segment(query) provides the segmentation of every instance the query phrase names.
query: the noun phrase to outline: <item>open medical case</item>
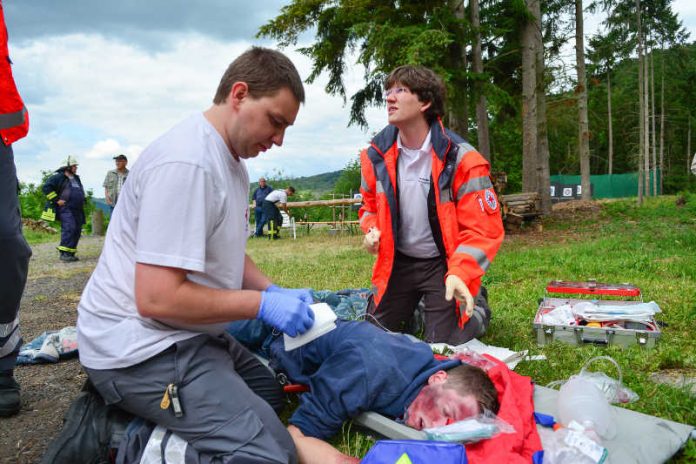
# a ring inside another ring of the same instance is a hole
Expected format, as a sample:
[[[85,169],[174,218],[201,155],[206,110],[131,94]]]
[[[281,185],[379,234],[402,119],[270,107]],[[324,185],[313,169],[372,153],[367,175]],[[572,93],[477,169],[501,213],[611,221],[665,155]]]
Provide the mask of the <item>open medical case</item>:
[[[661,334],[660,328],[653,317],[648,323],[616,321],[596,322],[588,323],[581,319],[569,324],[554,324],[544,323],[543,316],[563,305],[569,305],[571,308],[579,303],[590,301],[598,306],[607,305],[634,305],[643,303],[640,288],[629,284],[615,284],[601,283],[591,280],[583,282],[553,281],[546,286],[546,294],[540,301],[533,325],[538,345],[544,345],[557,340],[566,343],[578,345],[586,344],[627,346],[638,345],[647,348],[653,347]]]

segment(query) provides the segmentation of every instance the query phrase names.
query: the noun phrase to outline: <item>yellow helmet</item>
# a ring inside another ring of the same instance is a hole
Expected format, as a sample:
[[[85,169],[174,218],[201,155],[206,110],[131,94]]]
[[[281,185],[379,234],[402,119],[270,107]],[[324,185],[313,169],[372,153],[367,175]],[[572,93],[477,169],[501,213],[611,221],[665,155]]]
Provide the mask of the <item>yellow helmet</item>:
[[[77,165],[79,164],[76,158],[72,156],[68,156],[65,163],[65,166],[72,166]]]

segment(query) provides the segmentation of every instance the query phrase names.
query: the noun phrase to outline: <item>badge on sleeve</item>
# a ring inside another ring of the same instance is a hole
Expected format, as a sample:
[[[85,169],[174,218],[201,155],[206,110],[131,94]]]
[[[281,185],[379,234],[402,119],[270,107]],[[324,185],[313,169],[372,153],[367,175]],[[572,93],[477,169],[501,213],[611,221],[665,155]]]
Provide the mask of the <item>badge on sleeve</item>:
[[[484,191],[484,196],[485,200],[486,208],[489,214],[498,211],[498,200],[492,188],[489,188]]]

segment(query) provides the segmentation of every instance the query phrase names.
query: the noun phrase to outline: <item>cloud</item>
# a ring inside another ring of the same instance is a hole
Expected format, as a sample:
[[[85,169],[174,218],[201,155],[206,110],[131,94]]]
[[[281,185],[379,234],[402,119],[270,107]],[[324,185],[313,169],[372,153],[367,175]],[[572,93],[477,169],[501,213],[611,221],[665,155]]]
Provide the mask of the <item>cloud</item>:
[[[74,0],[57,2],[53,0],[41,0],[23,1],[19,0],[4,2],[10,38],[17,42],[32,41],[36,39],[75,34],[98,35],[123,38],[130,43],[146,49],[166,49],[179,35],[194,33],[222,40],[248,40],[256,34],[259,26],[277,15],[284,2],[280,0],[256,0],[251,4],[245,0],[198,0],[194,1],[178,0],[123,0],[108,2],[89,0]]]
[[[140,151],[156,138],[188,115],[209,108],[221,75],[232,60],[252,44],[247,41],[226,41],[199,34],[180,34],[165,50],[147,50],[116,37],[109,38],[98,34],[73,34],[48,38],[39,37],[12,47],[14,75],[30,113],[31,127],[29,136],[15,145],[19,177],[26,182],[39,183],[43,171],[56,169],[69,154],[81,160],[80,174],[85,185],[99,193],[106,170],[113,169],[112,155],[125,151],[132,166]],[[247,164],[252,178],[280,169],[288,175],[301,176],[342,169],[356,154],[358,149],[366,145],[369,134],[356,128],[347,129],[348,111],[340,98],[328,96],[324,91],[325,79],[319,78],[316,83],[306,86],[307,100],[294,126],[288,130],[284,145],[273,149]],[[305,78],[312,66],[307,58],[294,51],[286,51]],[[348,76],[349,93],[358,88],[362,68],[356,68],[355,75]],[[377,125],[384,123],[382,111],[376,110],[374,119]]]

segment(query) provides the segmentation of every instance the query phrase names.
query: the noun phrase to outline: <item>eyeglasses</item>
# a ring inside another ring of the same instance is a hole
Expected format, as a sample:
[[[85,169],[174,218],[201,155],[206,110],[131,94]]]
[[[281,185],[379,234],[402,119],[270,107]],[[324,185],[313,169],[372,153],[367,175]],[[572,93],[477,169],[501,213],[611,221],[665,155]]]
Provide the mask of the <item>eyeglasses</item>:
[[[392,96],[392,95],[396,96],[403,93],[410,93],[410,89],[403,87],[394,87],[396,88],[391,88],[385,91],[384,95],[384,99],[386,99]]]

